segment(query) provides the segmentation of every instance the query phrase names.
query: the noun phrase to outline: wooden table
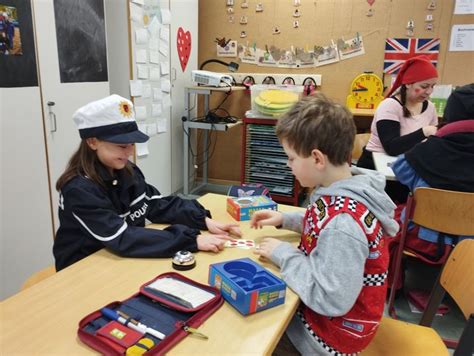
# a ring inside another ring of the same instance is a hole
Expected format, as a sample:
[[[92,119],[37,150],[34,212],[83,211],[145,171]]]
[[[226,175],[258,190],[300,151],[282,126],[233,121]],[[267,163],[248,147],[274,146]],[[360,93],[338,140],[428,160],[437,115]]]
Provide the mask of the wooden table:
[[[391,164],[398,158],[395,156],[390,156],[385,153],[377,152],[373,152],[373,158],[375,167],[377,171],[383,174],[387,178],[385,179],[395,181],[397,180],[393,171],[391,167]]]
[[[89,313],[111,302],[125,299],[137,291],[142,284],[160,274],[171,270],[171,259],[121,258],[105,250],[101,250],[35,285],[7,299],[0,303],[0,355],[7,355],[61,355],[77,355],[95,353],[92,349],[80,342],[77,336],[78,322]],[[271,353],[288,324],[300,300],[291,290],[287,289],[285,304],[245,317],[226,303],[198,329],[209,337],[208,341],[189,335],[169,352],[170,355],[197,354],[241,355],[248,354],[262,355]],[[197,266],[193,270],[180,272],[184,275],[202,283],[207,283],[209,264],[232,259],[247,257],[257,260],[252,251],[233,248],[227,248],[219,254],[200,252],[196,254]],[[283,240],[296,243],[299,239],[298,234],[269,227],[257,231],[250,229],[248,222],[241,222],[241,228],[245,239],[255,239],[257,244],[264,236],[276,236]],[[232,222],[235,221],[225,211],[226,196],[207,194],[198,200],[209,209],[217,220]],[[269,263],[261,263],[272,272],[279,276],[278,268]],[[293,211],[301,208],[279,205],[280,211]]]

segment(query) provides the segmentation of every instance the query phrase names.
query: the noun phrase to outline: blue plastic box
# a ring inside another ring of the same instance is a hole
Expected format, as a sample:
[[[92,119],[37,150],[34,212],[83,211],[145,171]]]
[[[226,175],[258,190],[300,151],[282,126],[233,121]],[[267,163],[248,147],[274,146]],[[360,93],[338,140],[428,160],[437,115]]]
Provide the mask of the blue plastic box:
[[[228,302],[242,314],[246,315],[261,311],[284,303],[286,292],[286,285],[282,280],[271,273],[259,264],[248,258],[243,258],[209,265],[209,284],[220,290],[223,297]]]

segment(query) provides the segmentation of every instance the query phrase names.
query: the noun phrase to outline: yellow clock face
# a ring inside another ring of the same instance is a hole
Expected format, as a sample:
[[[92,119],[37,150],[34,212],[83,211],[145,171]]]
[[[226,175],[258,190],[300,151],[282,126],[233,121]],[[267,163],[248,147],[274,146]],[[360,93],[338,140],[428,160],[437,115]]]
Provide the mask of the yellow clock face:
[[[365,73],[360,75],[359,75],[352,81],[351,88],[351,95],[356,102],[363,104],[371,104],[378,103],[382,99],[383,89],[383,84],[381,80],[377,75],[370,73]]]

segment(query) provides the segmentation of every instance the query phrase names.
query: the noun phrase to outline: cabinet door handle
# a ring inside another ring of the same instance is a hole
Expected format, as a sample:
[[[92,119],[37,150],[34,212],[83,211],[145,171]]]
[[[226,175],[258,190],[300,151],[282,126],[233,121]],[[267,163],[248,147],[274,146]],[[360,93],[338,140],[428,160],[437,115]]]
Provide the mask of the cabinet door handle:
[[[171,79],[172,81],[176,81],[177,77],[177,72],[176,68],[172,67],[171,70],[172,70],[172,74],[173,74]]]
[[[51,123],[51,127],[50,132],[55,132],[57,131],[56,114],[54,113],[52,108],[55,104],[55,102],[49,101],[47,103],[48,106],[49,116]]]

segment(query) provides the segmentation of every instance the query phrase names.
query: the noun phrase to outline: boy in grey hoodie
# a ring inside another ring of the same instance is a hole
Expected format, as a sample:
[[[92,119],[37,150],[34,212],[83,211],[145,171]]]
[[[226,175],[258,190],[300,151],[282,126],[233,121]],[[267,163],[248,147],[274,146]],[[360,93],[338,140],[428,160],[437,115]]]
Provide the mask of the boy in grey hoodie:
[[[288,157],[288,165],[303,187],[315,187],[306,213],[282,213],[268,210],[256,212],[252,217],[251,226],[257,228],[270,225],[303,233],[298,248],[273,238],[265,238],[254,253],[268,259],[280,267],[282,277],[289,287],[300,297],[302,304],[286,331],[287,336],[300,353],[306,355],[340,355],[361,352],[374,336],[383,313],[386,291],[386,280],[388,264],[387,235],[394,236],[400,227],[393,218],[395,205],[384,192],[385,178],[379,173],[359,168],[350,168],[349,162],[355,135],[355,126],[350,112],[344,107],[331,101],[320,93],[300,100],[279,121],[276,132]]]

